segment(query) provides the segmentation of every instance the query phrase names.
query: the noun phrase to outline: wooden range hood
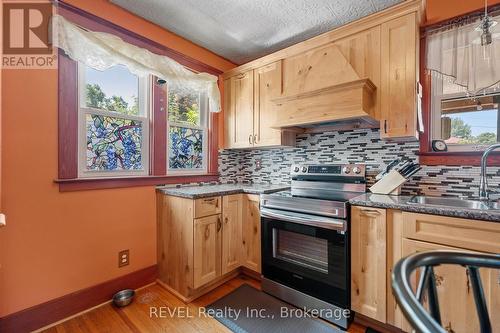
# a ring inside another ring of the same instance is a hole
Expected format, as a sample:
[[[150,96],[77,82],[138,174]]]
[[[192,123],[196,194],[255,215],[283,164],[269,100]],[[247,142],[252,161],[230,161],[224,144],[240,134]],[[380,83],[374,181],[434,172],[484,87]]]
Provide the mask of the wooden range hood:
[[[313,54],[306,59],[298,59],[293,62],[283,64],[284,89],[282,95],[271,100],[276,109],[276,122],[271,126],[275,128],[306,127],[313,125],[340,123],[345,124],[351,122],[357,127],[379,127],[379,120],[375,113],[376,85],[368,78],[361,78],[336,46],[331,45],[327,53],[322,54],[330,57],[327,62],[320,58],[315,59]]]

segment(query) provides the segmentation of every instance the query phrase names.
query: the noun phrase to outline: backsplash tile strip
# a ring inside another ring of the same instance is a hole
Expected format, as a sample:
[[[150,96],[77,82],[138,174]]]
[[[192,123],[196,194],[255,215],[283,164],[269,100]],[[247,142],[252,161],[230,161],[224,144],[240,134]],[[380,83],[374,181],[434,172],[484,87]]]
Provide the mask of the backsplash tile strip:
[[[369,181],[372,185],[374,176],[388,163],[398,157],[407,157],[418,160],[417,154],[419,147],[418,142],[393,142],[381,140],[378,129],[329,132],[297,135],[296,147],[247,150],[220,150],[219,155],[219,170],[221,183],[253,183],[290,184],[290,168],[292,164],[299,163],[366,163]],[[476,197],[478,192],[480,167],[468,166],[423,166],[422,170],[405,183],[402,190],[403,194],[412,195],[418,194],[423,195],[463,197]],[[500,167],[489,167],[488,172],[490,189],[498,189],[500,185]],[[256,168],[256,160],[262,160],[260,169]]]

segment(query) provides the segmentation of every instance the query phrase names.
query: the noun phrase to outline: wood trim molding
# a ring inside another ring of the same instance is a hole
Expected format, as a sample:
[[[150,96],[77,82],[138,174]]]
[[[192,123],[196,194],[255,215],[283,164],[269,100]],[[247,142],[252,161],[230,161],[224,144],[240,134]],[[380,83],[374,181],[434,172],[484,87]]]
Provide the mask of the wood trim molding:
[[[477,19],[481,18],[484,14],[484,7],[481,8],[459,15],[452,17],[442,21],[430,23],[426,23],[421,26],[426,29],[424,29],[423,34],[424,34],[430,31],[445,28],[451,25],[455,24],[459,24],[464,21],[470,20]],[[493,16],[498,14],[500,10],[500,4],[495,4],[497,5],[492,5],[488,6],[488,14]]]
[[[0,332],[29,332],[56,322],[90,308],[110,300],[113,294],[118,291],[127,288],[136,289],[151,283],[155,281],[157,277],[157,265],[153,265],[91,287],[80,290],[12,314],[0,318]]]
[[[153,89],[153,97],[152,95],[153,104],[152,119],[150,123],[152,128],[150,139],[151,144],[150,147],[150,156],[151,174],[156,176],[165,175],[166,173],[167,132],[167,107],[168,100],[166,86],[154,82],[152,83]],[[155,76],[153,80],[157,79]]]
[[[422,152],[418,153],[419,158],[419,162],[421,165],[436,166],[480,166],[480,162],[482,154],[479,150],[478,152]],[[492,152],[488,159],[488,166],[500,166],[500,153],[496,152]]]
[[[78,136],[78,89],[75,87],[74,89],[68,88],[68,83],[76,85],[78,81],[78,76],[77,63],[65,55],[64,51],[59,50],[58,59],[58,152],[58,176],[60,179],[71,178],[77,178],[77,166],[78,162],[77,158]]]
[[[208,173],[218,173],[218,155],[219,141],[218,143],[219,137],[219,117],[222,117],[222,113],[216,113],[210,112],[209,116],[210,118],[209,134],[208,141],[209,139],[208,145],[209,149],[208,154]]]
[[[154,53],[166,56],[176,61],[185,66],[198,72],[204,72],[215,75],[221,75],[222,71],[191,57],[152,40],[97,16],[76,7],[61,0],[57,1],[58,13],[68,19],[77,24],[90,30],[111,33],[118,36],[127,42],[140,47],[145,48]]]
[[[88,190],[107,189],[129,187],[158,185],[169,184],[178,184],[204,182],[209,182],[218,181],[219,177],[218,173],[213,174],[195,175],[157,176],[129,177],[113,178],[88,178],[66,179],[57,179],[53,181],[59,185],[59,192],[65,192]]]

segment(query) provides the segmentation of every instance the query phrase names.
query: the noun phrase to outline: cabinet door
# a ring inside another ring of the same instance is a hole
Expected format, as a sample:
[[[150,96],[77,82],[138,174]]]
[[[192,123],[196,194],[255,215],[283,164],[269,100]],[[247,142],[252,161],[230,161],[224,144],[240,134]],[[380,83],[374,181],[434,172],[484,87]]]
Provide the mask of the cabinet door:
[[[225,136],[226,148],[245,148],[253,146],[253,122],[254,118],[253,111],[254,96],[253,75],[253,70],[232,77],[225,81],[225,117]]]
[[[194,289],[198,288],[212,281],[221,275],[221,230],[222,224],[220,214],[197,219],[194,220],[194,254],[193,259],[194,279]]]
[[[277,120],[277,110],[275,105],[271,101],[272,99],[280,96],[282,89],[282,72],[281,61],[276,62],[259,68],[254,71],[254,107],[254,124],[255,146],[272,146],[281,145],[282,132],[278,129],[269,127],[275,125]]]
[[[441,265],[434,268],[441,316],[443,326],[447,331],[457,333],[479,332],[480,329],[473,298],[473,292],[465,268],[457,265]],[[499,270],[484,269],[480,269],[481,277],[493,332],[500,332],[500,295],[499,274]],[[403,256],[407,256],[411,254],[424,251],[445,250],[452,250],[465,251],[461,249],[435,244],[405,239],[403,241]],[[416,277],[412,283],[414,289],[419,277],[418,271]],[[410,331],[409,323],[402,330]],[[424,307],[428,307],[424,298]]]
[[[386,322],[386,220],[386,213],[385,209],[380,209],[360,207],[352,207],[351,214],[351,306],[352,310],[384,323]]]
[[[223,196],[223,215],[222,238],[222,275],[236,269],[240,266],[242,253],[241,248],[243,202],[243,198],[241,194],[234,195]]]
[[[390,21],[381,25],[381,79],[381,138],[393,138],[416,137],[416,92],[417,70],[418,66],[417,61],[417,49],[418,33],[415,12]]]
[[[256,272],[261,273],[261,237],[260,220],[259,199],[259,195],[244,195],[244,208],[243,213],[242,236],[242,248],[244,252],[242,257],[244,266]]]

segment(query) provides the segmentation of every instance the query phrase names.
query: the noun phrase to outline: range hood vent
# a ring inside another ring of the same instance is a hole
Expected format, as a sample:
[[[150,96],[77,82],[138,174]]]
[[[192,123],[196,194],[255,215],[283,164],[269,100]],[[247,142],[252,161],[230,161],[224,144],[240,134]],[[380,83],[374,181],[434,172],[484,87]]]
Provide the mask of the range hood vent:
[[[273,125],[274,128],[305,127],[306,125],[339,122],[346,123],[346,121],[353,120],[357,123],[370,124],[370,128],[379,123],[376,114],[376,85],[366,76],[361,77],[349,60],[341,51],[337,44],[329,44],[300,55],[283,60],[283,88],[282,95],[271,100],[276,108],[276,121]]]
[[[288,96],[282,96],[272,100],[277,109],[277,119],[273,127],[277,128],[298,127],[315,124],[350,121],[367,123],[372,125],[379,122],[374,117],[374,103],[376,87],[369,78],[366,78],[334,85],[319,89]]]

